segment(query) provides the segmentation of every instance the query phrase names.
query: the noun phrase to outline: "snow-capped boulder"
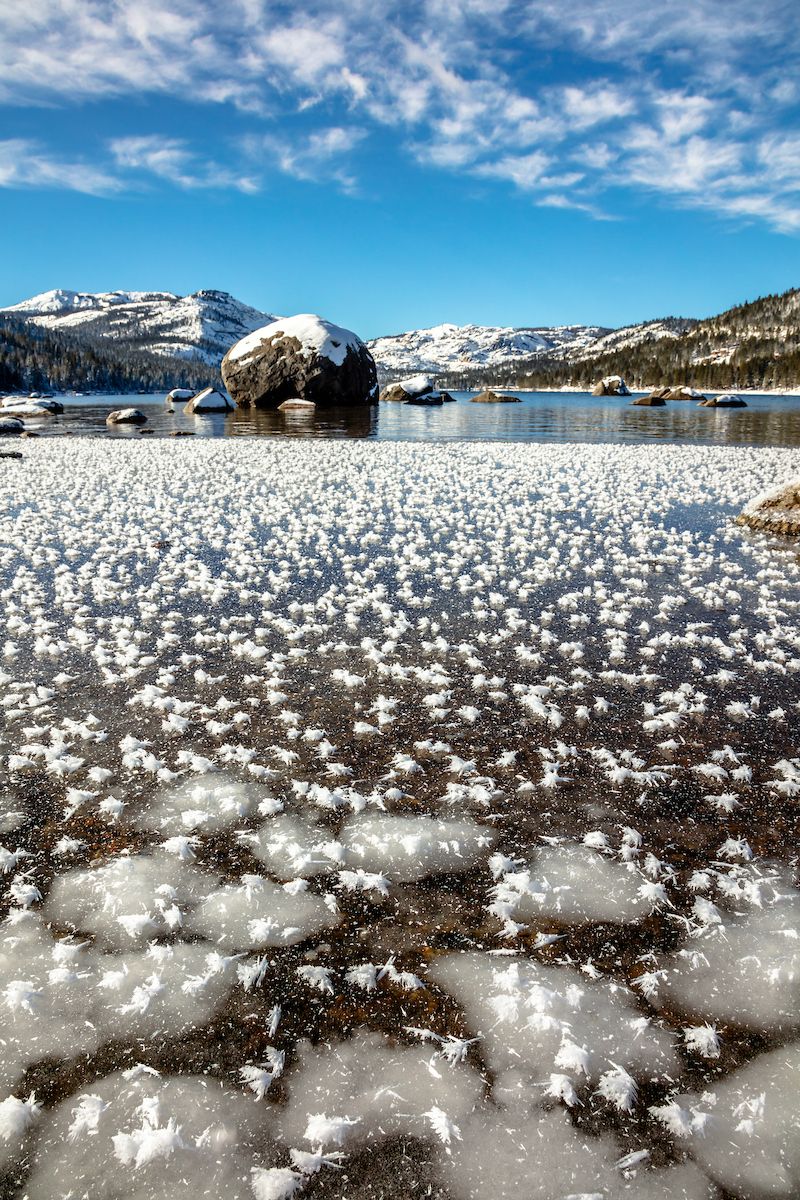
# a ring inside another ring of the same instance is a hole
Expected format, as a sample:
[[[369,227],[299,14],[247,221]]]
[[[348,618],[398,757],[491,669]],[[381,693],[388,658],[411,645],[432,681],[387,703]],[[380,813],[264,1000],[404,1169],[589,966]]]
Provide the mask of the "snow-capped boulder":
[[[597,396],[629,396],[631,393],[624,379],[618,375],[611,375],[604,378],[594,385],[592,389],[592,395]]]
[[[184,411],[188,413],[196,413],[200,414],[207,413],[228,412],[233,411],[234,406],[228,397],[212,387],[207,387],[192,397],[185,406]]]
[[[794,536],[800,535],[800,477],[761,494],[748,504],[741,515],[737,518],[737,522],[757,530]]]
[[[241,407],[277,408],[284,400],[296,398],[309,400],[321,406],[373,404],[378,398],[377,370],[372,356],[362,341],[353,333],[314,315],[304,314],[275,321],[243,338],[229,350],[222,362],[223,380],[235,403]]]
[[[2,407],[2,415],[12,415],[22,418],[26,417],[33,418],[46,418],[56,414],[47,401],[23,399],[4,403]]]
[[[126,408],[118,410],[114,410],[107,415],[106,420],[106,425],[134,424],[137,425],[144,425],[147,421],[147,417],[141,410],[134,408]]]
[[[664,398],[668,400],[678,401],[683,400],[691,400],[702,401],[706,399],[705,395],[701,392],[693,388],[686,386],[679,386],[666,389]]]
[[[703,407],[720,408],[738,408],[747,407],[746,401],[741,397],[735,394],[722,394],[722,395],[701,399],[699,406]]]
[[[435,392],[435,384],[432,378],[423,374],[419,374],[412,377],[398,381],[385,387],[380,394],[381,401],[398,402],[406,403],[408,399]]]
[[[488,388],[472,398],[471,403],[521,403],[520,397],[496,392]]]

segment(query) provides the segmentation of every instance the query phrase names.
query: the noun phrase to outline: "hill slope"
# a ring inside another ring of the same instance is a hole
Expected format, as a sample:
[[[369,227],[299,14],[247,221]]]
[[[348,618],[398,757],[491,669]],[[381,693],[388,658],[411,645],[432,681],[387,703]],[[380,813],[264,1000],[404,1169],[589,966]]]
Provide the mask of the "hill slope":
[[[228,347],[248,333],[272,321],[274,317],[244,304],[225,292],[206,289],[185,297],[166,292],[129,292],[85,293],[53,289],[0,311],[13,318],[40,328],[72,335],[77,340],[93,344],[104,342],[165,357],[198,359],[217,369]]]

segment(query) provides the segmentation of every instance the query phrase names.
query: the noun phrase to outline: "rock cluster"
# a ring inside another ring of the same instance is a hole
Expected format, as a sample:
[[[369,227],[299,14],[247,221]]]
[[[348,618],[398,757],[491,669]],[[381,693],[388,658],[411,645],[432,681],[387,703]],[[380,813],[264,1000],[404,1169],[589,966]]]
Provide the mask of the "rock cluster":
[[[275,321],[246,336],[229,350],[222,362],[222,378],[232,398],[238,406],[277,409],[285,400],[298,398],[311,401],[321,407],[341,405],[369,405],[378,399],[377,369],[369,350],[355,334],[314,315],[305,314]]]
[[[654,399],[660,399],[666,401],[679,401],[683,400],[688,401],[692,400],[701,401],[706,399],[703,393],[687,386],[679,386],[677,387],[664,387],[653,389],[649,395]]]

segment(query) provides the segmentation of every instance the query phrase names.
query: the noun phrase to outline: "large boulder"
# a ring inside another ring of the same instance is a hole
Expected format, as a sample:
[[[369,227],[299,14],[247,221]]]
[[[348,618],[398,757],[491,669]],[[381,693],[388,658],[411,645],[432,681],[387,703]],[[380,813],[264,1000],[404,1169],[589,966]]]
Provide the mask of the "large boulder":
[[[490,389],[488,389],[479,393],[471,399],[471,403],[521,403],[520,397],[496,392]]]
[[[594,396],[628,396],[631,394],[625,381],[620,375],[611,375],[604,378],[594,385],[591,394]]]
[[[720,408],[738,408],[747,407],[746,401],[741,397],[735,394],[723,394],[701,400],[699,406],[703,407]]]
[[[120,425],[125,424],[142,425],[147,423],[147,417],[141,410],[131,407],[112,411],[106,417],[106,425]]]
[[[800,537],[800,477],[761,494],[749,503],[737,519],[738,523],[757,530]]]
[[[234,406],[228,397],[212,387],[207,387],[192,397],[184,407],[184,411],[190,414],[195,413],[200,414],[209,413],[230,412],[234,410]]]
[[[377,372],[374,360],[364,343],[354,334],[314,315],[305,314],[275,321],[249,334],[230,349],[222,361],[222,376],[226,387],[237,406],[276,409],[285,400],[295,398],[309,400],[321,407],[341,405],[370,405],[378,400]]]

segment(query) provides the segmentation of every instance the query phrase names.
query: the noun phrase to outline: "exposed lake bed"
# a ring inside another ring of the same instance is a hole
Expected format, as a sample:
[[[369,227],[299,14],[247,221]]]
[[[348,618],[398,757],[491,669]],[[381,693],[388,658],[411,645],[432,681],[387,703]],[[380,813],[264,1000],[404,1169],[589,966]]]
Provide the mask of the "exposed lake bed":
[[[795,455],[785,448],[488,443],[327,442],[143,438],[46,438],[21,444],[24,460],[4,463],[2,582],[7,626],[1,681],[8,780],[0,815],[8,910],[0,953],[5,1012],[1,1159],[10,1195],[51,1196],[110,1177],[120,1196],[163,1196],[189,1180],[199,1195],[434,1195],[793,1196],[800,1181],[792,1150],[798,996],[796,854],[800,570],[794,543],[741,530],[732,519],[752,495],[795,472]]]

